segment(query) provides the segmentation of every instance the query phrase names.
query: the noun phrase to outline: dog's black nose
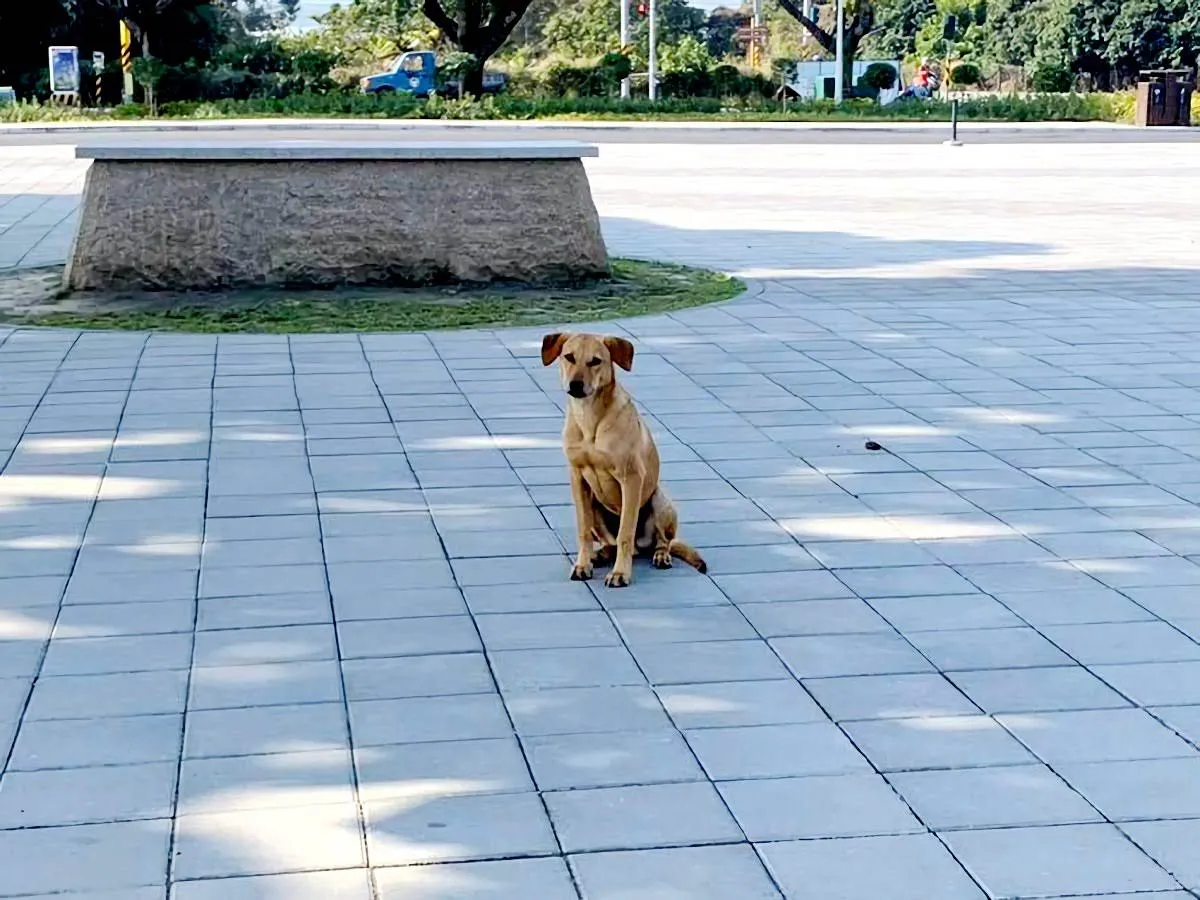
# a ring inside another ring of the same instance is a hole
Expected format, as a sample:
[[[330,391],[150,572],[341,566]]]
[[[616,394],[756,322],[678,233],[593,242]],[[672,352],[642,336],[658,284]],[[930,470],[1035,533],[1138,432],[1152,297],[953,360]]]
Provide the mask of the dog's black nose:
[[[579,380],[571,380],[568,385],[568,392],[572,397],[581,398],[585,396],[585,387],[583,381]]]

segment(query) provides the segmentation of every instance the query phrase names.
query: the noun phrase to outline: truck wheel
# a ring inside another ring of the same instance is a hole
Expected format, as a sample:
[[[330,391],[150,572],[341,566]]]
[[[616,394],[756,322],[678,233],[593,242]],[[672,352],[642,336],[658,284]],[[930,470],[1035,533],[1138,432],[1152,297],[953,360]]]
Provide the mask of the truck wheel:
[[[376,96],[390,95],[395,93],[395,88],[388,86],[384,86],[379,88],[375,92]]]

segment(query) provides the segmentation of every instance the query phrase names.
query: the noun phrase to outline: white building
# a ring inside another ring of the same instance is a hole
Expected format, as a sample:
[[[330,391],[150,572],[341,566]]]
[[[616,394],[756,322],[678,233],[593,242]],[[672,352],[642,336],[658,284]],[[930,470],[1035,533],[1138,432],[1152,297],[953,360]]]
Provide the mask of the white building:
[[[795,71],[787,84],[800,99],[833,99],[835,92],[835,85],[837,66],[835,60],[805,60],[797,63]],[[867,59],[854,61],[852,83],[844,86],[848,96],[850,90],[865,73],[869,66],[880,63],[892,66],[897,72],[896,82],[892,89],[880,92],[879,100],[884,105],[895,99],[903,89],[902,65],[898,60]]]

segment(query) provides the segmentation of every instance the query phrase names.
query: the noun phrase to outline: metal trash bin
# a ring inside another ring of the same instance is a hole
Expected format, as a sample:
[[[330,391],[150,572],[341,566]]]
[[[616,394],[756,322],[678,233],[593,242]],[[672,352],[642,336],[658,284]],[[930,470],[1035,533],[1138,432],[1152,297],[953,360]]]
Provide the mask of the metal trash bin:
[[[1191,98],[1196,85],[1191,79],[1192,71],[1185,69],[1149,70],[1140,73],[1137,87],[1135,113],[1135,124],[1142,127],[1165,126],[1189,126],[1191,122]]]

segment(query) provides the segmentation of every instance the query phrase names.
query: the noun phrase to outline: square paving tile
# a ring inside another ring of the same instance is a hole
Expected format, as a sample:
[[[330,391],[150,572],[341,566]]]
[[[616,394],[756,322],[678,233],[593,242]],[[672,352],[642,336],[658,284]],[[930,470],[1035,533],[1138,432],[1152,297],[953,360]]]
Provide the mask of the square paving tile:
[[[757,845],[768,868],[782,887],[787,900],[875,900],[884,896],[892,900],[981,900],[985,896],[946,849],[933,836],[924,834],[833,839],[835,840],[774,842]]]
[[[155,634],[149,635],[70,639],[56,639],[51,642],[41,669],[43,676],[108,674],[112,673],[141,672],[189,668],[192,656],[192,634]]]
[[[1200,745],[1200,706],[1180,706],[1178,707],[1168,707],[1154,708],[1149,711],[1185,739],[1195,745]]]
[[[340,702],[342,698],[341,675],[336,660],[319,660],[270,664],[202,667],[192,670],[189,700],[189,709],[216,709],[261,706],[284,706]]]
[[[1028,627],[1015,628],[955,630],[916,632],[908,635],[913,644],[943,671],[993,669],[1012,669],[1070,664],[1072,660],[1035,630]]]
[[[658,688],[657,695],[679,729],[693,729],[822,722],[827,720],[826,715],[807,692],[795,680],[777,680],[674,685]]]
[[[1047,767],[1038,765],[1017,765],[998,767],[893,773],[887,777],[925,824],[935,831],[951,829],[1069,824],[1102,821],[1102,817],[1078,794],[1073,791]]]
[[[476,621],[485,646],[490,651],[609,646],[619,646],[622,640],[606,615],[599,611],[542,612],[477,615]]]
[[[745,839],[711,784],[695,781],[691,783],[608,788],[547,793],[545,799],[564,853],[603,850],[651,848],[672,846],[738,842]]]
[[[836,721],[863,719],[905,718],[969,715],[977,713],[978,709],[941,674],[919,673],[905,675],[853,676],[838,678],[817,678],[804,680],[805,686]]]
[[[131,635],[192,632],[196,605],[191,601],[176,600],[141,603],[83,604],[65,607],[60,613],[55,626],[55,637],[111,637]]]
[[[768,638],[799,635],[815,635],[875,632],[890,632],[893,628],[864,601],[856,598],[841,598],[826,600],[785,601],[762,603],[742,603],[738,606],[760,634]]]
[[[365,747],[374,745],[505,737],[511,734],[512,729],[500,697],[494,693],[465,695],[358,701],[350,703],[350,721],[355,747]]]
[[[843,723],[844,727],[854,742],[873,764],[882,771],[902,771],[1016,764],[1035,761],[1033,756],[995,721],[986,716],[948,717],[862,721]]]
[[[180,814],[190,814],[336,803],[355,802],[350,753],[345,750],[315,750],[250,756],[185,759],[181,769],[178,804]]]
[[[948,676],[972,701],[989,714],[1050,712],[1064,710],[1120,708],[1129,707],[1130,703],[1081,666],[1063,666],[1059,667],[968,671],[952,673]]]
[[[490,655],[493,670],[501,689],[506,692],[576,687],[643,685],[645,680],[629,651],[620,646],[497,651]]]
[[[420,782],[452,782],[464,793],[509,793],[535,790],[525,756],[514,737],[490,739],[463,740],[364,747],[355,751],[359,789],[365,801],[408,796]]]
[[[730,605],[684,607],[669,609],[621,609],[614,611],[613,618],[627,641],[632,645],[752,639],[758,636],[741,611]]]
[[[1194,662],[1154,662],[1124,665],[1099,665],[1090,667],[1093,672],[1118,691],[1143,706],[1200,704],[1200,661]]]
[[[803,679],[858,675],[890,675],[933,671],[933,666],[913,646],[894,633],[880,633],[792,637],[777,638],[770,642],[797,678]]]
[[[999,716],[997,720],[1043,760],[1052,766],[1068,763],[1167,758],[1194,756],[1200,758],[1196,750],[1144,711],[1139,709],[1110,709],[1064,712],[1028,713]]]
[[[1090,763],[1060,766],[1058,770],[1064,779],[1111,821],[1170,818],[1200,818],[1200,758],[1191,758]]]
[[[406,697],[435,696],[462,694],[493,693],[495,686],[484,656],[480,652],[347,660],[342,663],[346,694],[350,700],[394,699]]]
[[[787,676],[787,671],[768,645],[760,640],[743,640],[643,645],[635,646],[633,653],[652,684],[659,685],[778,679]]]
[[[357,805],[350,803],[324,803],[304,806],[230,811],[181,816],[177,819],[173,870],[176,878],[184,880],[360,868],[365,865]]]
[[[348,746],[345,710],[340,703],[311,703],[295,705],[201,710],[189,710],[185,725],[184,757],[190,758],[249,755],[319,749],[340,749]]]
[[[134,887],[164,884],[171,827],[169,819],[150,821],[0,831],[0,871],[4,872],[4,891],[10,895],[57,893],[71,891],[114,891],[114,899],[134,896]]]
[[[31,694],[25,717],[27,721],[42,719],[76,719],[112,716],[183,712],[186,700],[188,684],[188,672],[184,670],[82,676],[40,677]]]
[[[614,686],[521,692],[506,692],[503,696],[517,733],[524,736],[642,730],[651,731],[669,728],[670,722],[657,696],[648,687]]]
[[[481,650],[480,640],[471,617],[464,615],[339,622],[337,629],[340,654],[343,659],[352,659],[452,653],[464,653]]]
[[[316,624],[200,632],[196,635],[194,663],[197,667],[293,662],[337,658],[338,652],[332,624]]]
[[[952,832],[944,836],[952,852],[994,898],[1023,898],[1171,889],[1179,887],[1162,869],[1130,843],[1114,826],[1104,824]]]
[[[1200,857],[1195,850],[1200,844],[1200,820],[1193,819],[1180,821],[1134,822],[1124,824],[1119,827],[1145,852],[1185,887],[1194,890],[1200,889]]]
[[[1020,626],[1025,624],[1006,607],[988,595],[976,593],[970,594],[923,597],[881,598],[871,600],[871,606],[885,619],[901,632],[936,631],[956,629],[997,628]]]
[[[753,842],[922,832],[924,828],[884,780],[876,774],[845,775],[724,782],[718,786],[722,796],[748,838]]]
[[[683,739],[673,729],[653,732],[619,732],[528,737],[522,743],[539,790],[545,791],[569,789],[704,780],[704,774]]]
[[[810,775],[834,775],[870,771],[870,765],[835,725],[825,722],[814,723],[702,729],[686,733],[688,742],[710,778],[716,781]]]
[[[1151,662],[1156,663],[1200,660],[1200,645],[1163,622],[1132,622],[1104,624],[1049,626],[1041,628],[1044,634],[1078,661],[1089,666],[1110,664]]]
[[[380,900],[535,900],[577,900],[578,896],[564,861],[559,858],[531,858],[374,869]]]
[[[571,863],[580,884],[584,900],[624,900],[635,897],[687,898],[693,900],[779,900],[780,896],[751,847],[745,844],[736,845],[690,847],[584,854],[571,857]]]
[[[0,829],[87,824],[170,817],[174,798],[176,763],[165,763],[33,771],[10,771],[0,779]]]
[[[307,872],[273,875],[212,879],[178,882],[172,888],[171,900],[261,900],[272,897],[286,897],[290,900],[371,900],[371,887],[368,873],[363,868],[336,872]]]
[[[323,591],[298,594],[279,594],[244,597],[225,597],[205,598],[198,603],[197,627],[201,630],[260,628],[268,626],[316,625],[332,623],[332,612],[328,596]]]
[[[92,719],[47,721],[31,720],[22,727],[9,762],[9,771],[22,771],[174,761],[178,758],[183,728],[182,715],[172,714]]]
[[[373,865],[391,866],[505,857],[548,855],[557,851],[554,835],[541,802],[536,794],[530,793],[454,796],[454,787],[444,788],[435,784],[424,789],[419,785],[407,796],[375,800],[364,803],[369,851]]]

